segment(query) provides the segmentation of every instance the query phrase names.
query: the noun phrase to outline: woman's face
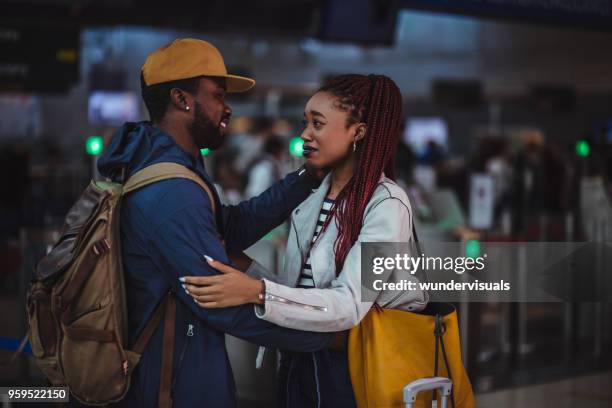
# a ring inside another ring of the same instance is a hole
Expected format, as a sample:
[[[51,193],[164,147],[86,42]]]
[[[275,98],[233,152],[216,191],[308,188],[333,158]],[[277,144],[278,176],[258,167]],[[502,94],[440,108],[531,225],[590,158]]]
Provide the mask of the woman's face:
[[[360,125],[356,123],[347,127],[348,114],[334,105],[338,98],[327,92],[318,92],[311,97],[306,106],[304,114],[304,129],[300,137],[304,140],[304,156],[309,164],[316,168],[326,168],[333,167],[350,157],[352,150],[352,145],[355,138],[356,132]]]

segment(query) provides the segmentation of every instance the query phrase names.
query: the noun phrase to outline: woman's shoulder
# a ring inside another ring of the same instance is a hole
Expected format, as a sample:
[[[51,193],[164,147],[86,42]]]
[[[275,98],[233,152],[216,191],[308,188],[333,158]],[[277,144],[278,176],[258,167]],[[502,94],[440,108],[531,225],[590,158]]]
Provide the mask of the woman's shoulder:
[[[387,205],[380,206],[385,202],[400,204],[395,206],[401,211],[406,210],[410,214],[412,213],[409,199],[405,191],[394,181],[383,175],[380,180],[366,208],[365,214],[375,210],[382,211],[380,210],[388,211]]]
[[[403,188],[402,188],[394,181],[387,177],[383,173],[370,201],[378,200],[393,199],[397,199],[409,205],[409,200],[407,195]]]

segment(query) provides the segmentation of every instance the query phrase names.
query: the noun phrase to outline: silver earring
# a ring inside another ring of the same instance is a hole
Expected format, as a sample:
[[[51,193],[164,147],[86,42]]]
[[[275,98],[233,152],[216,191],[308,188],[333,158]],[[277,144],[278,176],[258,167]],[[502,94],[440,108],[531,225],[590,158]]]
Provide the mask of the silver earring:
[[[356,152],[356,142],[354,139],[353,144],[353,152]]]
[[[185,110],[188,111],[190,110],[190,107],[189,106],[185,106]]]

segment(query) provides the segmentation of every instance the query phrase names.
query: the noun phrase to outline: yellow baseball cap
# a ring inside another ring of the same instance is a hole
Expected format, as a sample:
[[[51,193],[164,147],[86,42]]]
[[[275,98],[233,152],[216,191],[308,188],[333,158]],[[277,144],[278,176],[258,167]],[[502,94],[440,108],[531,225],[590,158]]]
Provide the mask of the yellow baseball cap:
[[[218,77],[226,78],[227,92],[243,92],[249,90],[255,85],[255,81],[249,78],[228,74],[223,58],[218,49],[208,42],[202,40],[190,38],[176,40],[156,50],[148,56],[142,68],[144,81],[147,86],[183,79],[201,76]]]

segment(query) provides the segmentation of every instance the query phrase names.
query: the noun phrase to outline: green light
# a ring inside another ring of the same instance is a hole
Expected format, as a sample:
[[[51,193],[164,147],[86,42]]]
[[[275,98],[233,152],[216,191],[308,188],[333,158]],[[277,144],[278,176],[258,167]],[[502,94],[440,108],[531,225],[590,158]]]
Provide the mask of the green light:
[[[292,155],[300,157],[303,156],[303,149],[304,141],[299,137],[293,137],[289,142],[289,151]]]
[[[472,239],[473,240],[468,240],[466,243],[466,257],[474,259],[480,257],[480,244],[478,240]]]
[[[590,152],[590,147],[588,142],[584,140],[578,140],[576,144],[576,154],[581,157],[588,157]]]
[[[86,143],[86,150],[87,154],[94,156],[96,156],[100,155],[102,151],[104,146],[102,145],[104,144],[103,139],[101,136],[91,136],[87,138]]]
[[[209,154],[210,153],[210,149],[206,148],[202,148],[204,149],[200,149],[200,152],[202,156],[205,156]]]

